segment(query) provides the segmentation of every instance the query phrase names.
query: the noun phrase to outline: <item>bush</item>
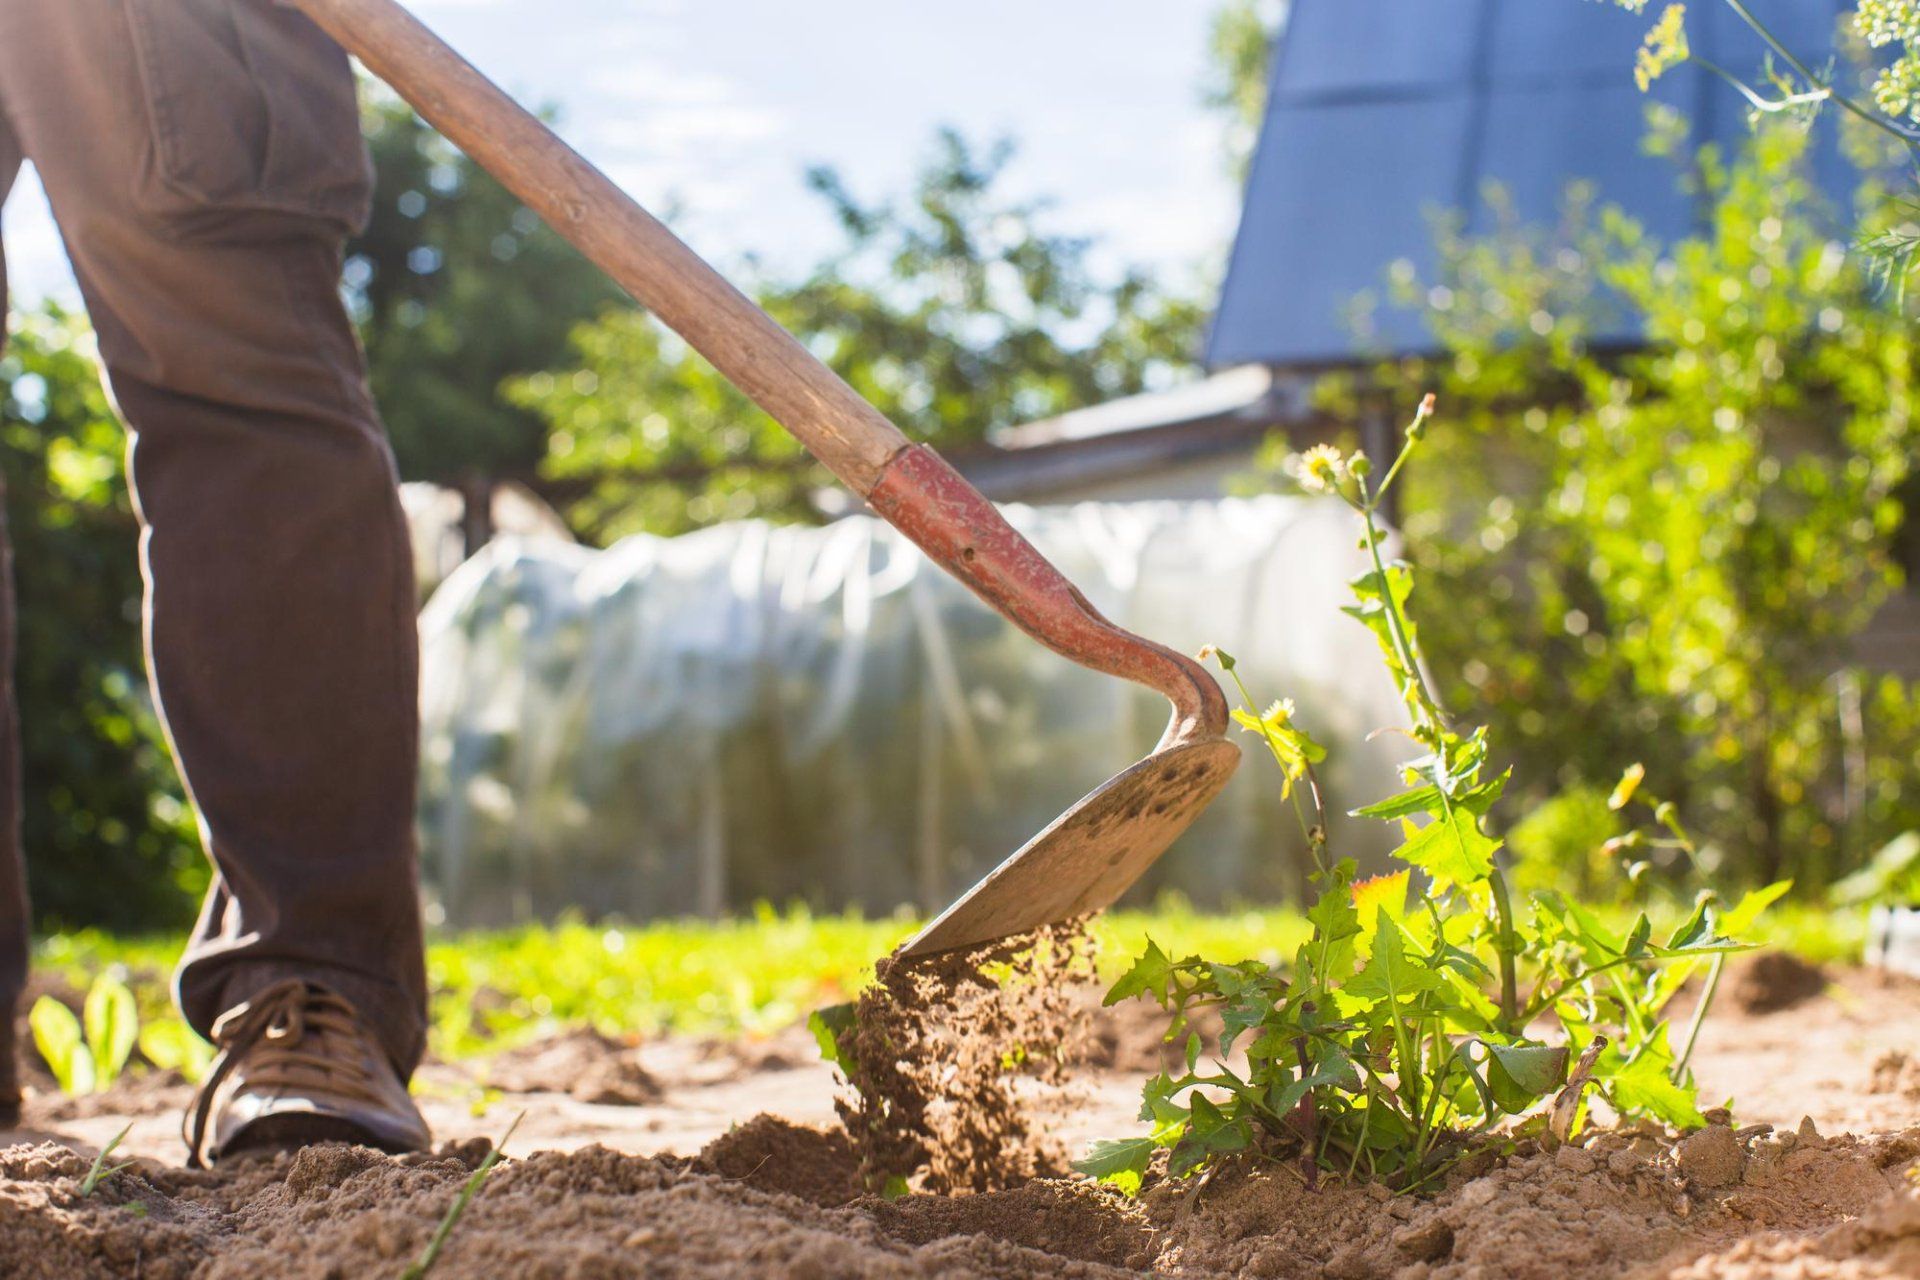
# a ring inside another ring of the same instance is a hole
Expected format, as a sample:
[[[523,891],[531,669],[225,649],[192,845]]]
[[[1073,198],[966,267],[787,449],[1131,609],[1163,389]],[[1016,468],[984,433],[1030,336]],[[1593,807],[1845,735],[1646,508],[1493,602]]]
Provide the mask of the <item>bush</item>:
[[[85,323],[52,304],[18,317],[0,365],[0,475],[4,475],[18,595],[16,687],[22,738],[23,834],[37,925],[42,929],[95,925],[121,930],[179,926],[189,922],[208,876],[192,820],[149,701],[140,644],[141,585],[137,557],[137,525],[123,478],[124,435],[101,388]]]
[[[1911,774],[1920,741],[1920,697],[1905,679],[1856,667],[1850,644],[1904,579],[1897,551],[1916,444],[1914,334],[1895,297],[1875,291],[1868,267],[1844,249],[1844,226],[1808,179],[1806,133],[1785,127],[1759,130],[1736,157],[1703,150],[1691,172],[1710,212],[1703,233],[1668,245],[1655,242],[1630,218],[1575,194],[1561,228],[1466,237],[1455,222],[1441,226],[1441,267],[1433,280],[1396,267],[1394,297],[1425,308],[1443,356],[1384,367],[1379,381],[1409,396],[1436,385],[1451,429],[1407,483],[1405,527],[1418,569],[1444,599],[1479,603],[1435,615],[1426,632],[1449,702],[1484,715],[1516,764],[1516,789],[1536,797],[1579,785],[1602,792],[1634,760],[1702,836],[1702,866],[1759,882],[1787,877],[1820,887],[1920,818],[1920,787]],[[1647,345],[1621,355],[1595,344],[1626,311],[1642,316]]]

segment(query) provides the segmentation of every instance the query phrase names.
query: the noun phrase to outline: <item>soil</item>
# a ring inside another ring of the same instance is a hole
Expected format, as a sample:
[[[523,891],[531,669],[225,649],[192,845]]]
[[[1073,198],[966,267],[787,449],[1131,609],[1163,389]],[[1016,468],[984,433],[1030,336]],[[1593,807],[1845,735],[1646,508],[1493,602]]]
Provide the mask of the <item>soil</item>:
[[[1738,1112],[1697,1135],[1603,1131],[1570,1148],[1527,1147],[1456,1178],[1427,1199],[1327,1179],[1310,1191],[1292,1168],[1225,1171],[1203,1184],[1161,1184],[1133,1201],[1077,1181],[1041,1177],[977,1195],[912,1194],[891,1201],[860,1193],[859,1156],[831,1112],[833,1074],[806,1055],[804,1029],[737,1047],[662,1041],[637,1046],[573,1036],[550,1060],[523,1053],[507,1063],[551,1062],[548,1087],[486,1104],[489,1069],[428,1068],[418,1085],[436,1130],[452,1140],[430,1156],[398,1157],[328,1146],[198,1174],[178,1169],[177,1113],[144,1114],[183,1090],[167,1081],[128,1083],[81,1106],[30,1095],[26,1132],[0,1136],[0,1273],[25,1277],[393,1277],[420,1252],[464,1181],[518,1109],[528,1114],[510,1149],[451,1236],[435,1277],[1031,1277],[1388,1277],[1399,1280],[1920,1276],[1920,1066],[1920,985],[1842,971],[1790,1008],[1757,1013],[1730,999],[1708,1024],[1695,1060],[1710,1096],[1739,1098]],[[1066,1108],[1026,1077],[1016,1091],[1033,1145],[1135,1133],[1139,1064],[1159,1056],[1155,1025],[1125,1012],[1093,1019],[1094,1037],[1126,1071],[1091,1066],[1075,1073],[1080,1095]],[[575,1080],[609,1061],[642,1071],[662,1096],[613,1106],[574,1097]],[[135,1166],[78,1195],[93,1150],[131,1119]],[[1084,1013],[1084,995],[1059,995]]]
[[[1786,952],[1763,951],[1749,956],[1737,957],[1731,966],[1730,994],[1736,1006],[1749,1013],[1765,1014],[1792,1008],[1819,995],[1828,985],[1829,977],[1821,967]]]
[[[1070,1153],[1034,1130],[1032,1103],[1018,1087],[1021,1074],[1058,1087],[1077,1053],[1085,992],[1093,988],[1089,938],[1077,923],[1048,928],[1032,938],[915,961],[895,956],[880,965],[876,981],[859,998],[853,1027],[838,1042],[852,1088],[836,1106],[857,1152],[863,1185],[876,1192],[898,1181],[936,1192],[993,1191],[1021,1185],[1044,1173],[1065,1174]],[[1020,1054],[1023,1073],[1009,1073],[1002,1058],[1010,1051]]]
[[[490,1061],[482,1078],[485,1087],[512,1094],[552,1092],[557,1082],[566,1082],[565,1091],[578,1101],[609,1105],[637,1105],[660,1101],[664,1089],[641,1064],[637,1049],[590,1028],[580,1028],[497,1055]]]

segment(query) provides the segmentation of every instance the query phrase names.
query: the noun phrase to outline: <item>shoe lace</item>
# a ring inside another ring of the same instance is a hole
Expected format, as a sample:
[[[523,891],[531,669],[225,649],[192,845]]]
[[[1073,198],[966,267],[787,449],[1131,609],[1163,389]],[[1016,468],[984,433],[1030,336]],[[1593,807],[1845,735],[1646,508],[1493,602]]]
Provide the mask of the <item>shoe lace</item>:
[[[365,1054],[357,1051],[363,1034],[356,1012],[346,1000],[320,985],[296,978],[275,983],[223,1015],[212,1027],[212,1038],[219,1050],[183,1122],[182,1137],[187,1146],[189,1168],[206,1168],[202,1153],[216,1092],[242,1060],[249,1064],[248,1085],[266,1088],[323,1088],[328,1095],[372,1103],[380,1101],[374,1078],[367,1068]],[[329,1042],[344,1040],[356,1051],[328,1051]]]

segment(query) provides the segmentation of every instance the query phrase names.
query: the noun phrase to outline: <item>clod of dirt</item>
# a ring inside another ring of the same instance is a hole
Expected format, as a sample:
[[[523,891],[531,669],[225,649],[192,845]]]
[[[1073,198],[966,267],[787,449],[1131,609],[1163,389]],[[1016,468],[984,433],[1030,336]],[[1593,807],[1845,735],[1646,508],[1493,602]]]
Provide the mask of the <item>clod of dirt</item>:
[[[1746,1152],[1731,1129],[1723,1125],[1710,1125],[1683,1138],[1677,1146],[1677,1162],[1680,1170],[1692,1185],[1704,1188],[1716,1188],[1729,1186],[1740,1182],[1746,1167]]]
[[[1876,1094],[1895,1094],[1910,1100],[1920,1101],[1920,1062],[1903,1051],[1891,1050],[1877,1058],[1873,1064],[1869,1091]]]
[[[660,1100],[665,1090],[640,1064],[637,1050],[591,1028],[581,1028],[497,1055],[488,1065],[482,1081],[487,1087],[510,1093],[564,1092],[581,1102],[609,1105],[646,1105]]]
[[[1077,1047],[1076,985],[1091,980],[1090,940],[1077,922],[970,952],[913,960],[897,957],[881,964],[876,983],[858,999],[853,1029],[840,1041],[854,1095],[835,1103],[858,1152],[865,1186],[878,1191],[892,1179],[920,1176],[923,1189],[937,1193],[1006,1189],[1047,1173],[1065,1174],[1066,1155],[1034,1130],[1030,1099],[1016,1096],[1015,1081],[1022,1075],[1043,1085],[1060,1086]]]
[[[1392,1249],[1401,1258],[1409,1262],[1433,1263],[1444,1259],[1454,1248],[1454,1229],[1444,1217],[1433,1215],[1421,1223],[1403,1228],[1392,1237]]]
[[[1774,1280],[1779,1277],[1793,1277],[1797,1280],[1862,1280],[1867,1277],[1920,1277],[1920,1193],[1909,1187],[1855,1219],[1810,1235],[1770,1233],[1742,1240],[1722,1250],[1699,1257],[1690,1264],[1669,1274],[1668,1280]]]
[[[785,1193],[825,1208],[847,1204],[862,1195],[858,1160],[845,1133],[817,1129],[762,1114],[709,1143],[695,1160],[696,1167],[765,1191]]]
[[[1747,1014],[1764,1014],[1790,1009],[1823,993],[1831,980],[1820,967],[1784,951],[1764,950],[1734,963],[1730,993],[1735,1004]]]
[[[1116,1192],[1081,1182],[1038,1180],[1015,1189],[952,1198],[914,1194],[891,1202],[875,1199],[863,1206],[881,1229],[894,1238],[917,1245],[952,1236],[983,1236],[1066,1259],[1144,1270],[1154,1262],[1154,1234],[1143,1207]]]

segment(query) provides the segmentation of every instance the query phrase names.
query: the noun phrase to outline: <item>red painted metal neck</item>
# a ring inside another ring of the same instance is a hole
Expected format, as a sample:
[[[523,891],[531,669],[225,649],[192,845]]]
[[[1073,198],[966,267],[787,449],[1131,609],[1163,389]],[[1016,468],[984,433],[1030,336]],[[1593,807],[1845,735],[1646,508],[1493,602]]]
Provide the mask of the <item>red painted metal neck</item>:
[[[1217,682],[1193,659],[1113,625],[1001,515],[998,509],[930,448],[916,444],[894,456],[867,497],[874,510],[1005,617],[1047,647],[1081,665],[1153,688],[1173,703],[1173,716],[1157,749],[1225,735],[1228,705]]]

